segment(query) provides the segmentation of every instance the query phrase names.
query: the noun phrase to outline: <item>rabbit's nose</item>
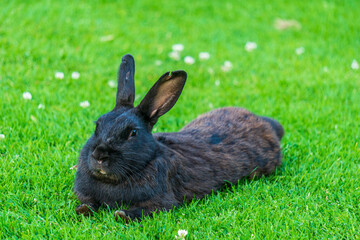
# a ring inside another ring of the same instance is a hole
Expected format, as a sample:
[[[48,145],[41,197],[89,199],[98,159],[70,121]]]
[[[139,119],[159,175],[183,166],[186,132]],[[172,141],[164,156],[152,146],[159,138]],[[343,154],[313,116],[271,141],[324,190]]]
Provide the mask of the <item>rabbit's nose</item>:
[[[93,151],[91,155],[95,159],[101,164],[104,160],[108,158],[108,154],[104,145],[100,144],[100,145],[96,147],[94,151]]]

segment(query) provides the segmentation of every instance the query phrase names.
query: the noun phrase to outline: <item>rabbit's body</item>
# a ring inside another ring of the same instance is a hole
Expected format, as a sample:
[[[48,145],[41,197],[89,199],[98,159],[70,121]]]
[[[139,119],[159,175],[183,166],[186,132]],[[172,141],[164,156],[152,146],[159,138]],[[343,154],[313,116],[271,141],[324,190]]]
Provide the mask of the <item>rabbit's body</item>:
[[[76,209],[78,213],[89,214],[89,207],[93,210],[97,210],[100,205],[107,205],[111,208],[116,208],[122,204],[130,204],[130,209],[116,212],[116,216],[126,219],[137,219],[159,210],[170,209],[194,198],[201,198],[215,190],[219,189],[227,182],[235,183],[245,177],[267,175],[273,172],[276,167],[281,164],[281,154],[280,143],[283,133],[282,126],[277,122],[269,118],[257,116],[244,109],[232,107],[217,109],[202,115],[191,122],[178,132],[168,133],[157,133],[151,136],[151,129],[157,118],[166,112],[163,108],[169,102],[165,99],[154,98],[160,87],[182,75],[178,72],[174,72],[172,76],[165,75],[159,80],[160,84],[154,86],[137,108],[122,106],[101,117],[111,121],[101,128],[102,136],[96,136],[96,132],[84,147],[80,155],[75,186],[75,191],[79,199],[83,204]],[[102,150],[100,155],[98,150],[104,141],[110,146],[113,132],[124,132],[129,125],[140,130],[136,137],[125,137],[114,150]],[[160,108],[151,107],[151,111],[144,110],[153,104],[158,104]],[[169,98],[175,103],[178,96],[174,99],[172,90]],[[105,151],[106,157],[101,156]],[[105,164],[102,159],[106,159]],[[149,134],[145,131],[146,127]]]

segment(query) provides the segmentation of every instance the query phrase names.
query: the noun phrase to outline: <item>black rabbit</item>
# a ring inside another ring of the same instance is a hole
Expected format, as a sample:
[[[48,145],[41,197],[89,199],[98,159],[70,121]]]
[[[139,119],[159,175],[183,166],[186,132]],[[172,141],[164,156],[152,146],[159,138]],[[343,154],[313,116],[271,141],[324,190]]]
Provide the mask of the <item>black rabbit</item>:
[[[140,219],[154,212],[161,210],[167,210],[196,198],[201,198],[215,190],[220,189],[226,182],[237,183],[241,178],[267,175],[273,172],[275,168],[281,164],[281,156],[280,141],[284,133],[282,126],[275,120],[265,117],[257,116],[244,109],[231,107],[217,109],[205,114],[201,115],[178,132],[151,134],[152,129],[158,118],[171,109],[178,99],[183,89],[187,76],[186,72],[182,71],[167,72],[157,81],[137,107],[133,107],[135,92],[134,81],[135,65],[133,57],[126,54],[122,59],[118,75],[118,85],[115,108],[97,119],[95,132],[86,143],[80,154],[75,183],[75,193],[82,204],[75,210],[79,214],[88,215],[97,210],[102,205],[115,209],[122,204],[130,205],[130,209],[116,211],[115,216],[126,220]]]

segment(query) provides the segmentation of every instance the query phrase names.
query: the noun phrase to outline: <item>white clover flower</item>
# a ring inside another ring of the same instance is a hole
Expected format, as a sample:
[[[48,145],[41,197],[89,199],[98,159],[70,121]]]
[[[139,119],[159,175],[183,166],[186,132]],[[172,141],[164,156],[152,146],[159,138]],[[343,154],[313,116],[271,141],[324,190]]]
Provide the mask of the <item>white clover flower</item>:
[[[0,140],[5,139],[5,135],[4,134],[0,134]]]
[[[55,78],[58,79],[63,79],[64,77],[64,73],[62,72],[56,72],[55,74]]]
[[[78,72],[74,72],[71,74],[71,78],[74,79],[79,79],[80,75],[80,73]]]
[[[281,19],[277,18],[279,19],[275,19],[274,23],[274,27],[278,30],[283,30],[292,29],[290,28],[299,30],[301,29],[301,25],[298,21],[290,19],[290,20],[285,19]]]
[[[162,65],[162,61],[160,60],[156,60],[155,63],[156,66],[158,66]]]
[[[216,86],[219,86],[220,84],[220,80],[216,80],[215,83]]]
[[[223,66],[221,66],[222,71],[227,72],[229,72],[232,68],[232,63],[229,61],[225,61]]]
[[[184,45],[182,44],[175,44],[172,46],[172,50],[176,52],[180,52],[184,50]]]
[[[184,62],[187,64],[191,65],[195,63],[195,59],[194,58],[190,56],[186,56],[184,59]]]
[[[210,58],[210,54],[207,52],[200,52],[199,55],[199,59],[202,60],[208,60]]]
[[[34,197],[34,202],[37,203],[39,201],[35,198]]]
[[[325,66],[324,68],[323,66],[323,70],[325,73],[329,72],[329,70],[327,66]]]
[[[224,64],[224,66],[228,67],[232,67],[232,63],[229,61],[225,61]]]
[[[188,233],[186,230],[180,230],[182,229],[178,230],[178,235],[174,237],[177,239],[181,239],[181,240],[185,239],[185,238]]]
[[[45,105],[41,104],[39,104],[38,107],[38,109],[45,109]]]
[[[359,68],[359,64],[354,58],[351,65],[351,68],[354,70],[358,70]]]
[[[173,51],[169,53],[169,57],[174,60],[178,60],[176,61],[180,60],[180,53],[176,51]]]
[[[305,48],[303,47],[299,47],[298,49],[297,47],[295,51],[297,55],[301,55],[305,52]]]
[[[114,37],[113,35],[107,35],[105,36],[101,36],[100,39],[101,42],[106,42],[111,41],[115,38]]]
[[[250,52],[256,49],[257,48],[257,44],[254,42],[247,42],[245,45],[245,50],[249,52]]]
[[[23,98],[26,100],[31,100],[32,98],[32,96],[30,92],[24,92],[23,94]]]
[[[89,101],[85,100],[87,101],[80,102],[79,106],[80,104],[80,107],[85,108],[89,107],[90,105]]]
[[[185,230],[181,230],[181,228],[178,232],[178,234],[180,237],[184,237],[189,233]]]
[[[116,81],[112,80],[109,80],[108,82],[108,86],[111,88],[115,88],[116,86]]]

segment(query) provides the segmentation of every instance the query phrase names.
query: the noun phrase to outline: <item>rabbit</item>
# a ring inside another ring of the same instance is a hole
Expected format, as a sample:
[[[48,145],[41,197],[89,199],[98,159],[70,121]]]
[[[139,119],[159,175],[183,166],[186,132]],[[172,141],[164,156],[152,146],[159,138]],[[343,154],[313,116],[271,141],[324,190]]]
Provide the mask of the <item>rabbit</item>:
[[[186,72],[181,70],[165,73],[152,87],[138,106],[134,107],[135,88],[134,84],[135,64],[133,57],[128,54],[123,57],[118,74],[118,84],[115,108],[102,116],[96,122],[96,129],[83,148],[79,157],[74,189],[75,193],[82,204],[75,209],[77,213],[87,216],[98,210],[100,206],[106,206],[112,209],[117,209],[114,216],[125,221],[140,220],[162,210],[168,210],[194,199],[200,199],[228,183],[237,183],[240,179],[271,174],[281,163],[281,152],[280,141],[284,134],[283,128],[276,120],[256,115],[242,108],[228,107],[217,109],[201,115],[177,132],[151,134],[152,130],[158,119],[172,108],[177,101],[184,87],[187,76]],[[130,206],[127,210],[118,208],[122,205]]]

